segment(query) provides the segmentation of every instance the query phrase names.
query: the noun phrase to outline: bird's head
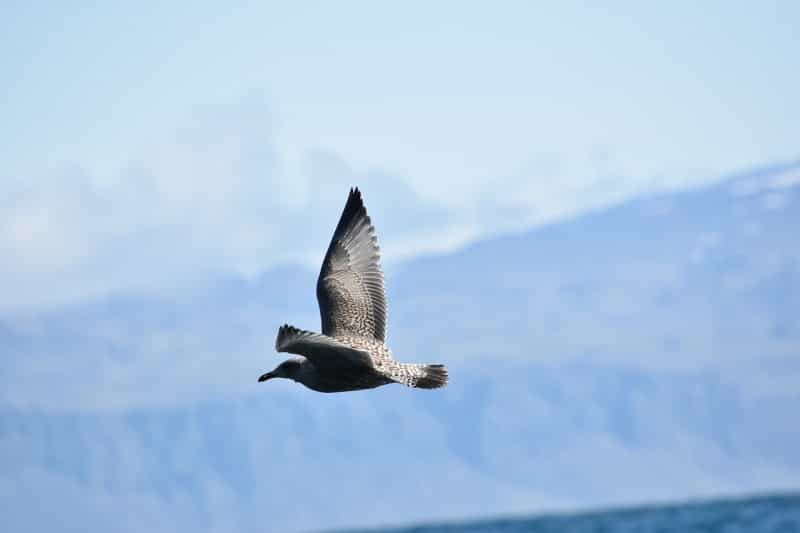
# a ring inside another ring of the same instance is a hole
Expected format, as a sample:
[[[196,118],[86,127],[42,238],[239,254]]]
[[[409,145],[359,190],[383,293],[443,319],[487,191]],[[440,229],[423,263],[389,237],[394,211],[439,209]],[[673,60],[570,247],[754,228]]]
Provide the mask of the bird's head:
[[[260,376],[258,381],[261,382],[274,378],[285,378],[297,380],[297,377],[301,370],[304,360],[299,358],[291,358],[280,363],[275,369]]]

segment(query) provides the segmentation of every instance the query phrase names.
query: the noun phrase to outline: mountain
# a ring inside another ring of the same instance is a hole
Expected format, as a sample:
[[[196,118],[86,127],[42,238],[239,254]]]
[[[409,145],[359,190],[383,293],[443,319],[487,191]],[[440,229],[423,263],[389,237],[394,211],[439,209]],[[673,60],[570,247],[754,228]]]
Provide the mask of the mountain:
[[[319,395],[291,383],[256,384],[257,375],[279,362],[272,349],[276,327],[285,321],[315,329],[319,319],[313,292],[316,273],[286,265],[253,279],[218,279],[204,286],[169,293],[122,295],[67,308],[0,317],[0,517],[6,531],[120,531],[229,530],[288,531],[393,523],[675,499],[800,487],[800,436],[795,423],[800,387],[800,256],[795,233],[800,224],[800,163],[730,177],[705,188],[648,196],[557,223],[476,243],[451,254],[418,259],[389,268],[390,342],[400,359],[448,363],[453,384],[443,391],[412,391],[398,386],[341,395]]]

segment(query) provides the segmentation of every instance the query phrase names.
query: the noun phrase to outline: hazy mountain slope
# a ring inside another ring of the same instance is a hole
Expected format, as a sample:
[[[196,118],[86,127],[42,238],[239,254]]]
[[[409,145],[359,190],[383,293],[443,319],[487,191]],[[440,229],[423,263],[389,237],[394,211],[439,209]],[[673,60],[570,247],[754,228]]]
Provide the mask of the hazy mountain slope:
[[[290,268],[268,272],[255,281],[225,280],[191,291],[172,294],[121,296],[79,307],[0,319],[0,519],[11,530],[287,530],[464,516],[800,486],[800,436],[795,421],[800,392],[800,252],[795,234],[800,223],[800,167],[789,166],[735,179],[704,189],[644,199],[521,234],[479,243],[451,255],[413,261],[390,271],[390,340],[401,359],[446,362],[451,366],[452,387],[433,393],[395,387],[344,395],[318,395],[289,383],[256,384],[257,375],[280,360],[272,351],[275,331],[284,320],[309,328],[319,324],[313,287],[316,273]]]
[[[395,306],[393,330],[400,341],[415,341],[414,349],[424,346],[451,348],[452,339],[430,326],[445,317],[460,340],[463,355],[485,352],[488,346],[507,355],[562,360],[566,357],[613,358],[635,365],[674,365],[695,367],[714,363],[729,366],[730,360],[797,354],[800,331],[800,308],[800,251],[796,235],[800,222],[800,167],[790,167],[780,172],[739,178],[706,189],[643,199],[524,234],[481,243],[449,256],[411,262],[390,288]]]

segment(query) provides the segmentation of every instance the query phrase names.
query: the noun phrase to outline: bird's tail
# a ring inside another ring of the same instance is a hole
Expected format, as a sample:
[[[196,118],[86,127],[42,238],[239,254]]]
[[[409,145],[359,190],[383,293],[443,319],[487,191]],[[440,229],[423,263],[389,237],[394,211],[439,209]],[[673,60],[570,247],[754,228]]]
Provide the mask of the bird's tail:
[[[447,369],[444,365],[438,364],[416,364],[404,363],[396,371],[392,373],[392,378],[398,382],[414,388],[433,389],[440,388],[446,386],[449,378]]]

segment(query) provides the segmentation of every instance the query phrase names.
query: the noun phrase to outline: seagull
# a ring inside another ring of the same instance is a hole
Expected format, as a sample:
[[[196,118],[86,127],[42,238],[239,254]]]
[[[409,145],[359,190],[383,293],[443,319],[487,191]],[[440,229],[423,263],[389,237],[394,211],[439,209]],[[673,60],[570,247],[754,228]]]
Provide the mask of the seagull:
[[[321,318],[321,333],[306,331],[284,323],[278,330],[275,347],[277,351],[296,355],[279,364],[275,369],[260,376],[258,381],[263,382],[275,378],[291,379],[315,391],[328,393],[370,389],[389,384],[397,383],[416,388],[433,389],[444,387],[448,382],[448,373],[445,365],[404,363],[396,360],[385,342],[387,323],[387,301],[376,233],[364,205],[358,187],[350,189],[349,196],[323,261],[316,288]]]

